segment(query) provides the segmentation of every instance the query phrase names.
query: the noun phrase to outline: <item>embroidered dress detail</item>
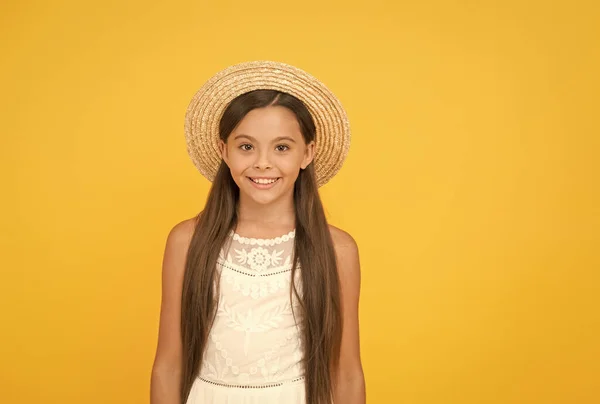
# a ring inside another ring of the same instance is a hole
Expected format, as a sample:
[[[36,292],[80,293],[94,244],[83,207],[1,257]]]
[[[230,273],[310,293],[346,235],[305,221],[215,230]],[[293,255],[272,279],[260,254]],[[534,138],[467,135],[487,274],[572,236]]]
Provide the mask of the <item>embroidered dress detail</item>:
[[[220,386],[234,388],[252,389],[255,388],[265,388],[281,386],[285,384],[286,384],[286,382],[273,383],[264,385],[259,385],[255,386],[251,385],[234,385],[224,384],[213,382],[209,380],[204,379],[200,377],[200,379],[208,383]],[[295,379],[288,383],[293,383],[304,379],[304,377],[300,377]]]
[[[286,242],[295,237],[295,230],[291,230],[288,234],[278,237],[271,239],[267,239],[251,238],[243,237],[233,231],[230,233],[230,237],[232,236],[234,240],[242,244],[255,245],[260,245],[260,246],[264,245],[271,246],[285,242]]]
[[[303,350],[299,325],[300,307],[295,294],[291,293],[292,279],[292,259],[295,237],[295,230],[282,236],[270,239],[262,239],[243,237],[232,231],[226,243],[220,250],[217,265],[217,273],[219,280],[219,293],[216,317],[210,331],[199,374],[185,404],[208,404],[225,402],[233,404],[275,403],[304,404],[304,377],[302,365],[302,354]],[[300,266],[295,269],[295,283],[297,291],[301,293]]]

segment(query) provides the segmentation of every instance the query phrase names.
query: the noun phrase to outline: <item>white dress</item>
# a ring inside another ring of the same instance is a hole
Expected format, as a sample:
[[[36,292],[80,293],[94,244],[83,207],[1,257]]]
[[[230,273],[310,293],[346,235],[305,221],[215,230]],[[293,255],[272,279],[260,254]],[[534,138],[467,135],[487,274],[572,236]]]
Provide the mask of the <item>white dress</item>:
[[[217,266],[220,282],[220,290],[217,315],[209,336],[199,375],[192,386],[186,404],[305,404],[305,396],[303,372],[301,365],[302,347],[299,326],[300,310],[295,296],[290,297],[292,259],[295,231],[273,239],[257,239],[240,237],[237,233],[231,232],[227,241],[221,251]],[[301,294],[300,267],[296,271],[296,287]]]

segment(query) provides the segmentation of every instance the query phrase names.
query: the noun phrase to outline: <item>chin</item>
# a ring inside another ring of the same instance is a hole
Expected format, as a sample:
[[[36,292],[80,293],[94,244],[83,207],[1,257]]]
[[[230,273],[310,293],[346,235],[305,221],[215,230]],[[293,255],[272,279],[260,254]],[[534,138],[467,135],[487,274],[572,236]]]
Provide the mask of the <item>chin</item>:
[[[254,188],[252,184],[248,184],[246,183],[244,187],[239,190],[245,193],[248,199],[253,201],[258,204],[263,205],[267,205],[272,203],[285,196],[288,192],[288,191],[293,193],[293,189],[289,190],[283,188],[286,184],[282,182],[275,189],[267,190],[262,190]],[[278,180],[283,182],[283,179]]]
[[[261,205],[269,205],[275,201],[277,199],[275,198],[262,198],[256,199],[258,198],[252,198],[252,199],[256,204]]]

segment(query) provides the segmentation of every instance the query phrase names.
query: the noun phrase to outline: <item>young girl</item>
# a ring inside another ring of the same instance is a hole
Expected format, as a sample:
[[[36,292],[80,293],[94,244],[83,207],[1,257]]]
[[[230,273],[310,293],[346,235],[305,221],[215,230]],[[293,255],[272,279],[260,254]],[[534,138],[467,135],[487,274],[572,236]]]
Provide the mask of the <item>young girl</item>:
[[[200,215],[175,225],[168,236],[163,263],[163,283],[158,343],[151,381],[151,404],[158,404],[306,404],[361,404],[365,402],[365,389],[359,349],[358,312],[360,273],[357,245],[349,234],[327,223],[318,189],[339,171],[347,155],[350,133],[346,114],[336,97],[319,81],[298,68],[275,62],[249,62],[230,67],[216,74],[195,95],[187,110],[185,127],[188,151],[197,169],[213,183],[206,204]]]

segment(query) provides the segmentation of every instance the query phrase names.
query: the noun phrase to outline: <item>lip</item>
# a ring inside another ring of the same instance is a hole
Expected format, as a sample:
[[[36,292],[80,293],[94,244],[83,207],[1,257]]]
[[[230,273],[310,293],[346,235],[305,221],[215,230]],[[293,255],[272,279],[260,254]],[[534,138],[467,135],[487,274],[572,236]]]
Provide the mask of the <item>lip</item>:
[[[258,179],[276,179],[276,181],[270,184],[260,184],[256,183],[249,178],[251,177],[246,177],[248,180],[254,187],[258,189],[265,190],[273,188],[275,185],[279,183],[280,177],[253,177],[251,178]]]

